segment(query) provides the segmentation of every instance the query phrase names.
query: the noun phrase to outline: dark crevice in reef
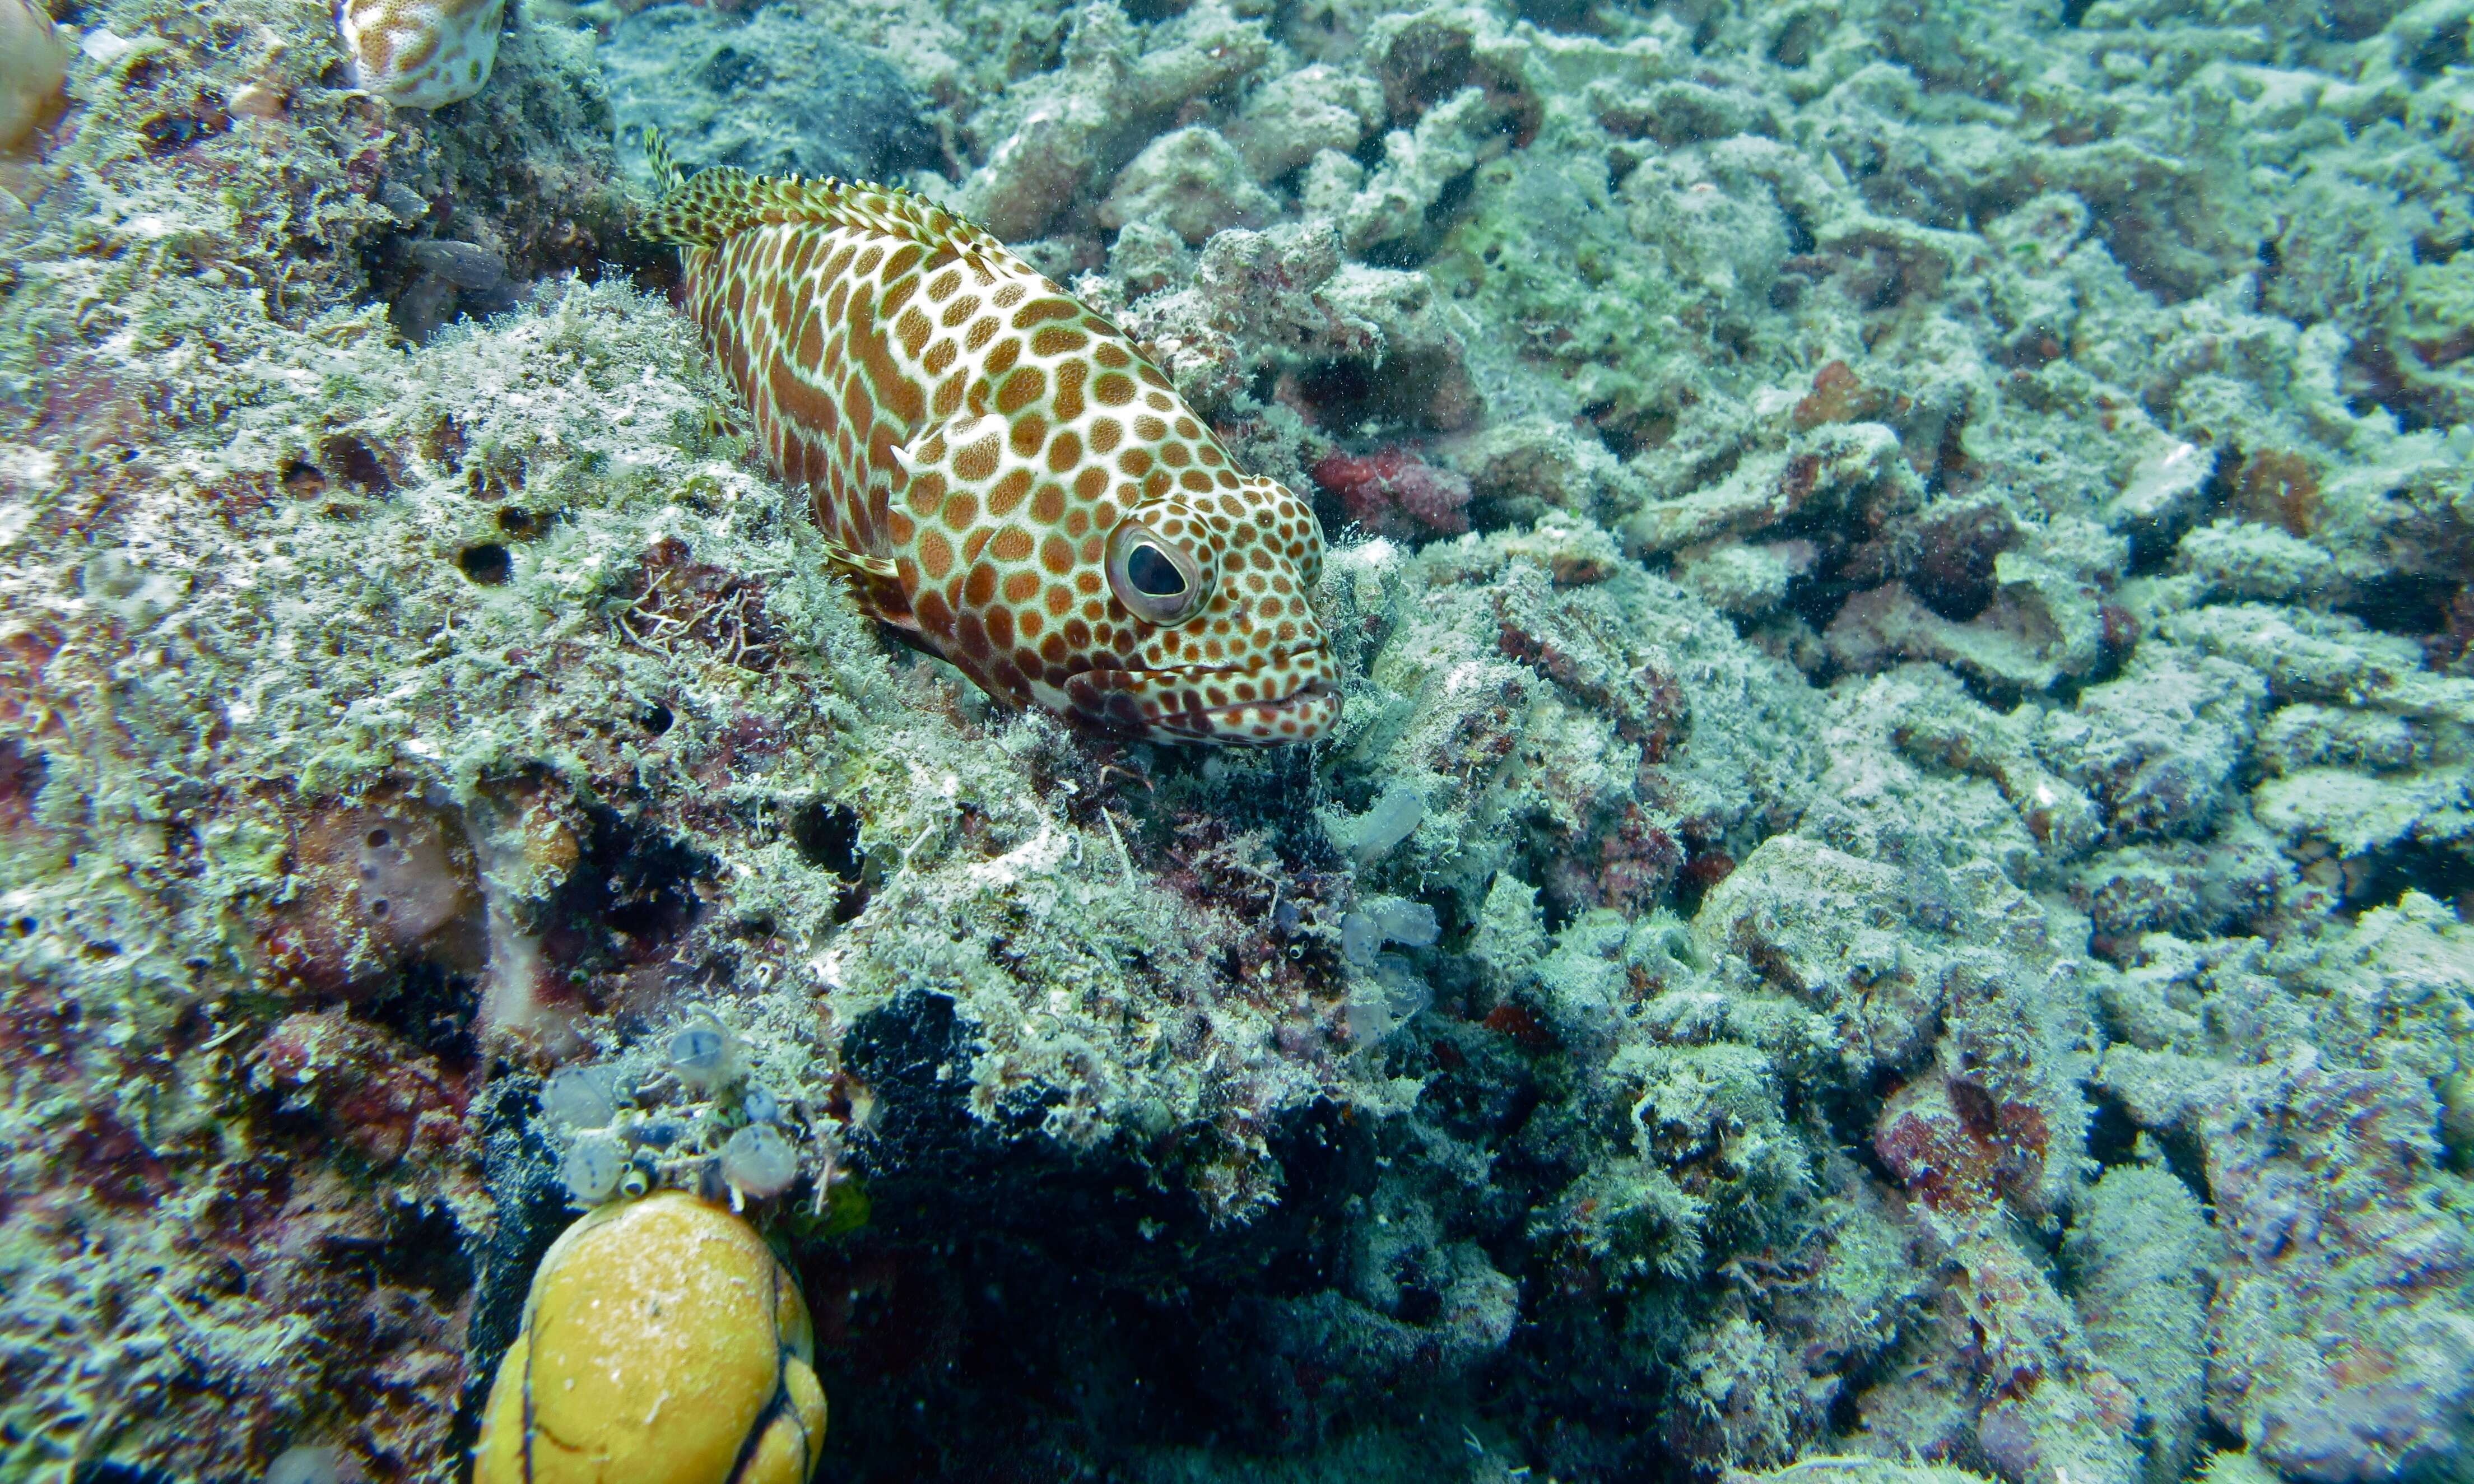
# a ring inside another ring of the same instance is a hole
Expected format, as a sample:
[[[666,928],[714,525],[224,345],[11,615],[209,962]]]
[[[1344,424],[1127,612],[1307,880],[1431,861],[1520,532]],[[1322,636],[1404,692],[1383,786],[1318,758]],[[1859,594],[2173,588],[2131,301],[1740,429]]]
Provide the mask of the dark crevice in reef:
[[[474,1065],[480,1050],[474,1034],[481,996],[479,976],[458,971],[426,956],[405,964],[397,988],[355,1011],[356,1017],[396,1032],[415,1050],[437,1058],[458,1071]]]
[[[661,961],[676,947],[702,911],[696,883],[711,879],[715,864],[695,848],[603,805],[589,811],[578,861],[551,900],[538,930],[546,961],[578,975],[602,974]]]
[[[1251,1425],[1243,1385],[1252,1307],[1271,1296],[1313,1293],[1332,1282],[1344,1202],[1374,1184],[1368,1127],[1326,1102],[1298,1109],[1269,1133],[1283,1175],[1280,1201],[1243,1226],[1214,1226],[1175,1175],[1186,1147],[1206,1158],[1217,1135],[1205,1128],[1164,1131],[1151,1149],[1126,1142],[1073,1159],[1050,1142],[1007,1134],[1039,1121],[1037,1099],[1001,1111],[995,1128],[975,1121],[956,1068],[969,1063],[973,1036],[944,996],[912,990],[861,1019],[844,1038],[845,1075],[874,1097],[877,1113],[847,1150],[871,1203],[869,1226],[845,1243],[802,1252],[802,1284],[814,1299],[822,1374],[836,1408],[836,1451],[865,1477],[1002,1477],[1027,1457],[1061,1458],[1152,1445],[1201,1446]],[[919,1429],[920,1416],[968,1417],[969,1427]]]
[[[2463,903],[2474,893],[2474,857],[2458,848],[2420,841],[2407,841],[2348,864],[2354,873],[2348,877],[2345,911],[2355,914],[2396,905],[2409,891],[2419,892],[2444,903]]]
[[[847,883],[860,880],[862,858],[859,849],[861,819],[859,813],[848,805],[816,800],[802,806],[789,820],[788,835],[797,855],[809,864],[831,872]]]
[[[2359,582],[2338,610],[2352,615],[2378,631],[2419,639],[2442,631],[2448,626],[2450,608],[2462,582],[2459,576],[2423,573],[2388,572]]]
[[[801,806],[788,819],[785,832],[799,859],[811,867],[828,872],[843,884],[831,914],[834,924],[851,921],[863,910],[869,898],[875,874],[860,845],[861,815],[848,804],[817,799]]]
[[[1350,1205],[1379,1189],[1381,1160],[1415,1158],[1412,1149],[1387,1150],[1381,1128],[1326,1102],[1297,1110],[1268,1132],[1282,1172],[1281,1200],[1243,1229],[1211,1227],[1161,1174],[1160,1151],[1131,1163],[1106,1153],[1066,1165],[972,1126],[948,1069],[970,1042],[941,996],[903,995],[852,1028],[848,1071],[877,1097],[880,1114],[851,1149],[876,1213],[868,1229],[844,1245],[807,1251],[801,1277],[816,1301],[822,1369],[838,1415],[837,1445],[856,1472],[873,1477],[1010,1477],[1025,1458],[1101,1460],[1160,1447],[1203,1447],[1272,1455],[1318,1445],[1375,1417],[1334,1415],[1324,1384],[1299,1375],[1292,1329],[1331,1317],[1387,1344],[1443,1340],[1448,1277],[1409,1258],[1390,1271],[1388,1298],[1341,1299]],[[1485,1213],[1453,1213],[1502,1272],[1535,1287],[1555,1281],[1523,1226],[1581,1167],[1522,1135],[1540,1099],[1522,1070],[1531,1056],[1495,1030],[1459,1022],[1389,1048],[1394,1074],[1426,1078],[1434,1117],[1491,1157],[1507,1200]],[[1524,1338],[1487,1369],[1558,1366],[1574,1335]],[[969,1428],[926,1431],[909,1423],[919,1415],[970,1417]],[[1413,1387],[1396,1400],[1402,1422],[1434,1395]],[[1558,1328],[1593,1323],[1576,1311],[1551,1320]]]
[[[552,1241],[576,1216],[557,1174],[558,1155],[537,1127],[539,1079],[526,1074],[501,1074],[474,1104],[474,1115],[482,1156],[482,1181],[494,1206],[494,1219],[463,1232],[462,1259],[472,1276],[473,1300],[466,1335],[467,1374],[450,1440],[450,1456],[462,1458],[478,1433],[481,1410],[496,1365],[521,1327],[521,1311],[536,1265]]]

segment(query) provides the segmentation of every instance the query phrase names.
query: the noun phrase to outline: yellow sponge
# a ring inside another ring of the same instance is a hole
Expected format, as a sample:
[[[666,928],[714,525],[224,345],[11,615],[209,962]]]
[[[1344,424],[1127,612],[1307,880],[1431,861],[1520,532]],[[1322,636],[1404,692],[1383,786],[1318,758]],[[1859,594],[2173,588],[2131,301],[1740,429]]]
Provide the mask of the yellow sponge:
[[[531,1284],[521,1332],[496,1374],[475,1452],[474,1484],[806,1484],[816,1467],[826,1423],[826,1399],[813,1369],[813,1329],[795,1280],[744,1220],[683,1193],[671,1191],[599,1208],[577,1222],[546,1253]]]

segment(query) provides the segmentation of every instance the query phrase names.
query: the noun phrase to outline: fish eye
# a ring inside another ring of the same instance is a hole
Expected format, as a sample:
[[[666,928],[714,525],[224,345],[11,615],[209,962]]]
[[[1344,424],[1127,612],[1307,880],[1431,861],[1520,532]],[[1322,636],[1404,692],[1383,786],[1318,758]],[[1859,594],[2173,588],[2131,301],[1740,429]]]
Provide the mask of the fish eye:
[[[1167,540],[1139,521],[1127,520],[1110,535],[1107,558],[1107,578],[1117,599],[1138,618],[1155,624],[1176,624],[1200,612],[1205,595],[1205,572],[1193,554],[1177,544]]]
[[[1172,599],[1184,596],[1188,585],[1182,573],[1157,545],[1146,542],[1133,546],[1127,560],[1127,577],[1135,589],[1146,596]]]

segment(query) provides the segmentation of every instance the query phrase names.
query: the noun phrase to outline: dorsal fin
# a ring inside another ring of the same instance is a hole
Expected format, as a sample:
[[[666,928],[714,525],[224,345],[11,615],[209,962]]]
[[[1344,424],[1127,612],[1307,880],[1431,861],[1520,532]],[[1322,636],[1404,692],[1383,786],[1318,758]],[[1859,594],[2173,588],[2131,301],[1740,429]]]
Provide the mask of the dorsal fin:
[[[647,124],[643,131],[643,146],[659,190],[666,195],[676,190],[684,182],[685,175],[669,155],[666,141],[657,127]]]
[[[937,249],[951,249],[969,255],[1004,250],[1001,242],[982,229],[910,190],[868,182],[816,182],[758,176],[734,167],[710,168],[685,178],[653,130],[646,129],[646,149],[666,193],[639,229],[645,239],[690,247],[714,247],[740,232],[762,225],[795,222],[855,227]]]

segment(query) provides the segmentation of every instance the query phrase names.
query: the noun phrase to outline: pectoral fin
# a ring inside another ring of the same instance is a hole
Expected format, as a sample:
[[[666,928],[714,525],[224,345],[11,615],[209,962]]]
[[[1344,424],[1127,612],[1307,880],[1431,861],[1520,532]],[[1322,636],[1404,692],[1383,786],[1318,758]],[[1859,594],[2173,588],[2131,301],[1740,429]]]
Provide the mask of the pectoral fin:
[[[911,613],[910,599],[900,582],[897,565],[891,559],[861,553],[826,537],[824,544],[829,561],[835,570],[850,579],[853,591],[863,608],[879,620],[901,628],[916,630],[917,624]]]
[[[892,579],[898,576],[897,565],[889,559],[861,553],[828,538],[825,542],[829,558],[836,566],[858,575],[874,579]]]

